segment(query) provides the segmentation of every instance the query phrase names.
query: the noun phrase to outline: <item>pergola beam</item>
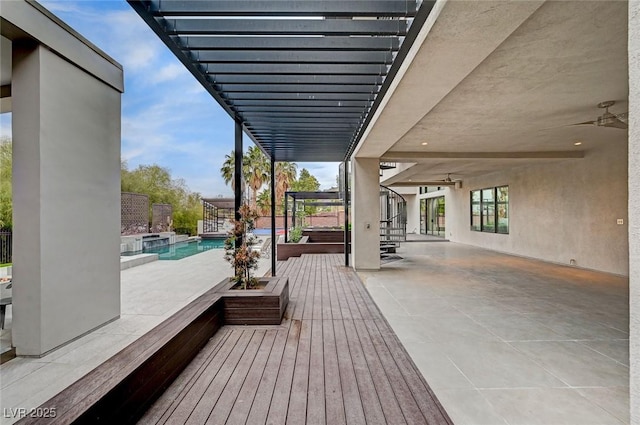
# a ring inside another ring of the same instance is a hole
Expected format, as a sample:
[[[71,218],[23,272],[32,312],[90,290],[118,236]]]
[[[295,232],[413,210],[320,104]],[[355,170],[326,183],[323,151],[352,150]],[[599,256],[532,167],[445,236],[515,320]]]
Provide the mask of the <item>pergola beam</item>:
[[[317,51],[329,50],[334,51],[338,50],[345,51],[395,51],[399,49],[400,43],[397,37],[386,37],[382,36],[372,37],[352,37],[344,36],[322,37],[267,37],[247,36],[238,38],[214,36],[173,36],[175,41],[186,49],[197,50],[230,50],[234,51],[253,50],[268,50],[281,49],[289,51],[304,51],[308,50]]]
[[[360,100],[373,101],[376,96],[372,93],[334,93],[312,92],[255,92],[257,93],[240,92],[233,95],[234,102],[238,100],[334,100],[338,101],[343,100]]]
[[[230,64],[206,64],[200,64],[204,69],[206,74],[257,74],[296,75],[361,75],[382,76],[387,74],[387,65],[381,64],[268,64],[262,63],[254,64],[250,63]]]
[[[306,0],[280,0],[266,2],[257,0],[211,0],[207,1],[195,0],[152,0],[146,2],[155,15],[161,14],[165,16],[302,16],[349,17],[356,16],[413,16],[416,12],[416,0],[377,0],[372,1],[356,0],[334,0],[312,1]]]
[[[407,21],[398,19],[388,20],[310,19],[244,19],[240,20],[232,19],[201,18],[187,19],[170,19],[162,19],[168,35],[230,35],[234,36],[255,35],[271,35],[334,36],[373,35],[382,36],[386,35],[399,36],[407,35]]]
[[[371,105],[371,101],[367,100],[318,100],[296,99],[279,100],[265,99],[249,99],[247,100],[241,99],[232,101],[232,105],[245,107],[246,106],[268,106],[275,107],[284,106],[299,107],[308,106],[331,107],[350,107],[365,108]]]
[[[295,85],[306,84],[329,85],[343,84],[362,85],[381,85],[383,82],[383,76],[374,74],[370,75],[338,75],[316,74],[302,74],[296,75],[286,74],[208,74],[214,83],[223,84],[280,84]]]
[[[259,63],[286,63],[299,64],[303,63],[338,64],[391,64],[393,55],[391,51],[298,51],[276,50],[243,50],[233,51],[225,50],[221,51],[203,50],[192,50],[189,51],[200,63],[250,63],[254,64]]]

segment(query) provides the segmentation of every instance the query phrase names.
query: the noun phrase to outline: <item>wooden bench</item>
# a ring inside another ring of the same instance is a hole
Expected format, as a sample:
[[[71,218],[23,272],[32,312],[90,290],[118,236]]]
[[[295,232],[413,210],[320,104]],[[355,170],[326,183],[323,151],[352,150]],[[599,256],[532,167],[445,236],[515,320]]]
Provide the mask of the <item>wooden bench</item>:
[[[23,418],[18,424],[134,424],[192,360],[223,324],[223,299],[211,289],[175,314],[39,407],[38,411],[55,412],[55,418]]]

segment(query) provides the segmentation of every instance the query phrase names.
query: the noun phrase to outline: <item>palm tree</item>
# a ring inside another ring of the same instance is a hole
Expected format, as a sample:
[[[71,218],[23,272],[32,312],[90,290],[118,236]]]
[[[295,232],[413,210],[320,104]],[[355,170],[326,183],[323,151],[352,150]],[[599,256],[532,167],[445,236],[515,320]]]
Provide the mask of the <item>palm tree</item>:
[[[235,191],[235,150],[232,150],[230,154],[226,154],[224,163],[220,170],[222,176],[226,184],[230,184],[231,188]],[[242,185],[241,189],[244,194],[246,184],[245,177],[247,174],[247,167],[243,156],[243,170],[241,179]]]
[[[261,216],[269,216],[271,213],[271,193],[270,189],[264,189],[257,197],[257,207],[258,211]]]
[[[275,166],[276,178],[276,195],[277,205],[281,205],[280,209],[284,209],[284,195],[291,185],[296,180],[297,172],[297,164],[290,162],[277,162]]]
[[[225,160],[221,169],[220,170],[222,176],[226,184],[230,184],[232,189],[235,190],[235,181],[234,177],[235,171],[235,152],[233,149],[230,154],[225,154]]]
[[[252,189],[251,198],[251,207],[255,209],[256,205],[257,195],[258,191],[269,178],[269,171],[270,165],[268,159],[260,149],[255,146],[251,146],[245,154],[243,158],[244,167],[244,174],[249,187]]]

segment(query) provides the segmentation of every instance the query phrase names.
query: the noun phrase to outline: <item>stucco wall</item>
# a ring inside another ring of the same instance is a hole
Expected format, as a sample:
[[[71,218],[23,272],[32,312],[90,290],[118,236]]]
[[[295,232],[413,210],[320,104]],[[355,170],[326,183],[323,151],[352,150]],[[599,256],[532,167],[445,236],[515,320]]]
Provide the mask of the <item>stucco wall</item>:
[[[624,275],[628,275],[627,206],[627,148],[625,142],[613,141],[598,150],[586,152],[583,159],[566,160],[531,166],[516,168],[471,179],[465,179],[462,189],[448,191],[446,202],[447,237],[453,241],[568,265],[573,258],[577,266]],[[509,235],[470,231],[470,190],[502,185],[509,185]],[[617,224],[617,219],[624,219],[624,225]]]
[[[357,270],[380,269],[380,253],[379,249],[380,243],[380,212],[379,163],[378,159],[364,158],[353,158],[351,162],[352,170],[351,195],[352,215],[353,219],[352,226],[352,247],[353,267]]]
[[[34,43],[20,45],[14,44],[14,63],[12,87],[13,108],[14,277],[14,302],[13,341],[19,355],[41,355],[118,316],[120,312],[120,266],[119,262],[120,226],[120,92],[63,59],[48,49]]]
[[[629,244],[630,254],[629,258],[630,274],[630,390],[631,424],[640,424],[640,1],[629,1],[628,37],[629,65],[629,177],[628,181],[629,199]]]
[[[420,202],[416,194],[408,195],[410,194],[403,194],[402,196],[404,197],[407,203],[407,222],[406,229],[407,233],[413,233],[420,234],[420,219],[419,214],[412,214],[408,212],[415,211],[419,211],[420,207]]]

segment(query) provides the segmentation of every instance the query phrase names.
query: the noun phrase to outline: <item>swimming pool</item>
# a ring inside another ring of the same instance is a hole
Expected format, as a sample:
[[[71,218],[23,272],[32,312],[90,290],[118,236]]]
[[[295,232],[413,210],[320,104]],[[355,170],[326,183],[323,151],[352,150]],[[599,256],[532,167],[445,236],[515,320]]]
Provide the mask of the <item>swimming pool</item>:
[[[165,246],[146,250],[142,253],[155,253],[159,254],[159,260],[178,260],[206,251],[213,249],[224,249],[224,240],[220,239],[202,239],[202,240],[186,242],[180,242],[173,245]]]

